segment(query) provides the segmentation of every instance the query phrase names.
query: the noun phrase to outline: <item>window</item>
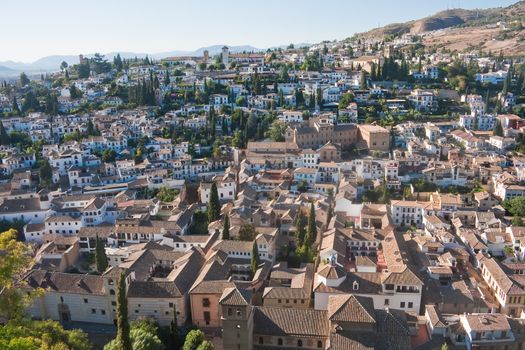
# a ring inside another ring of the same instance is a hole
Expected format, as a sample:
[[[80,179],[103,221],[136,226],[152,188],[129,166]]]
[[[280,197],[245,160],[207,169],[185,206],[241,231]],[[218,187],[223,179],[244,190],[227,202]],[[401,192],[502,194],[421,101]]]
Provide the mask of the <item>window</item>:
[[[389,299],[387,299],[389,298],[385,299],[384,304],[384,306],[388,306],[389,304]]]
[[[210,325],[210,319],[211,321],[210,313],[209,311],[205,311],[203,317],[204,315],[204,318],[206,325]]]
[[[298,340],[297,341],[297,347],[302,347],[303,345],[303,343],[301,339],[300,339]]]
[[[236,313],[237,317],[240,317],[241,315],[241,310],[240,309],[236,309]]]
[[[203,298],[202,302],[202,306],[205,307],[209,307],[211,303],[210,302],[209,298]]]
[[[170,302],[169,305],[170,308],[173,308],[174,304]]]
[[[317,343],[317,348],[323,348],[323,343],[320,339]]]
[[[114,301],[112,301],[111,304],[112,306],[116,306],[116,302]]]
[[[91,309],[91,313],[94,314],[96,314],[96,309],[92,308],[94,309]]]
[[[413,306],[413,302],[408,302],[408,308],[412,308]]]
[[[283,345],[283,339],[282,338],[278,338],[278,345],[281,346]]]
[[[264,342],[263,337],[259,337],[259,342],[258,340],[259,344],[264,344]]]
[[[102,309],[101,310],[101,314],[104,315],[106,314],[106,311]]]
[[[400,305],[401,308],[405,308],[405,302],[401,302]]]
[[[84,303],[88,303],[88,299],[86,298],[84,298],[83,301]]]
[[[228,316],[232,316],[233,314],[233,310],[230,308],[228,308]]]
[[[64,299],[61,295],[60,300],[63,304],[64,300]]]
[[[110,289],[110,295],[115,295],[115,290],[114,289]]]

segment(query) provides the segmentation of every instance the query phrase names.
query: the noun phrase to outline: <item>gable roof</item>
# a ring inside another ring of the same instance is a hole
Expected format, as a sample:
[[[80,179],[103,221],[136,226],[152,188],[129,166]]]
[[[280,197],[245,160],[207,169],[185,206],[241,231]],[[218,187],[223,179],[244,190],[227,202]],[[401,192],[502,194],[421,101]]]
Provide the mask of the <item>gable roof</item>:
[[[219,301],[220,305],[242,306],[250,305],[251,296],[251,292],[244,289],[239,289],[235,287],[227,288],[224,292]]]
[[[332,321],[354,322],[375,324],[375,319],[373,302],[371,298],[364,297],[360,297],[353,295],[330,295],[328,303],[328,318]]]

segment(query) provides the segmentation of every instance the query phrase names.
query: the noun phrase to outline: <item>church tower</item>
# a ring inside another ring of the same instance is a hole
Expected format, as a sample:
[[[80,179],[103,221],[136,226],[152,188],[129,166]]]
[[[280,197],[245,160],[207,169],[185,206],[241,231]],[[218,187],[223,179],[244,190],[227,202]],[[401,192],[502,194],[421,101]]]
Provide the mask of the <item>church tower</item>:
[[[241,350],[251,350],[253,346],[253,329],[254,309],[251,303],[251,292],[234,287],[225,289],[219,301],[222,313],[222,336],[224,349]]]

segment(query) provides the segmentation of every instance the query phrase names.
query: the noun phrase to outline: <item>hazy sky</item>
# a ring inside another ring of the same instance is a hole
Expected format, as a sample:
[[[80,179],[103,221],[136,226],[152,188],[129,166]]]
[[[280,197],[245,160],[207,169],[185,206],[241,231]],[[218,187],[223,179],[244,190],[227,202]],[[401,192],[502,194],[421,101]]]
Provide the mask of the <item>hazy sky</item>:
[[[296,43],[338,39],[385,24],[420,18],[448,8],[480,8],[506,6],[517,0],[374,0],[370,1],[340,0],[153,0],[145,1],[129,0],[0,0],[0,60],[12,60],[30,62],[46,55],[125,51],[154,53],[175,50],[193,50],[200,47],[218,44],[237,45],[249,44],[261,48]]]

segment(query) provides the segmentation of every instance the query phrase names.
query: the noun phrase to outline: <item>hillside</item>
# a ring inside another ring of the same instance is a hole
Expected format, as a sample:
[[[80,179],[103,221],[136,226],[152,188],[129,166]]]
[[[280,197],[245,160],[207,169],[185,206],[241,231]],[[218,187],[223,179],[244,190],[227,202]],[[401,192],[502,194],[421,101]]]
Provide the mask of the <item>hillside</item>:
[[[386,35],[399,35],[410,33],[418,35],[431,32],[429,35],[425,35],[424,42],[425,44],[443,49],[458,50],[460,51],[474,47],[495,51],[502,50],[509,50],[512,55],[523,51],[522,38],[525,38],[525,33],[520,25],[514,25],[514,21],[521,22],[525,21],[525,1],[520,1],[512,5],[504,8],[478,9],[474,10],[454,9],[439,12],[431,16],[403,23],[395,23],[363,33],[355,34],[359,38],[380,38]],[[508,22],[506,27],[495,26],[500,21]]]

